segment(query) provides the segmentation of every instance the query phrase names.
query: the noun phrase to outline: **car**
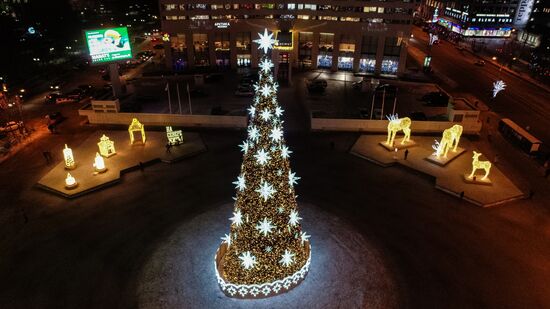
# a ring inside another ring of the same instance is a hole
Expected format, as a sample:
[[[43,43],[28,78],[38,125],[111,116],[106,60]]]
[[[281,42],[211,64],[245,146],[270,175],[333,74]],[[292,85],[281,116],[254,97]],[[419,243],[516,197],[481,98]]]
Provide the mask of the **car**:
[[[57,98],[61,97],[61,94],[57,92],[53,92],[45,96],[45,100],[44,103],[48,103],[55,104]]]
[[[74,97],[71,97],[61,96],[57,98],[56,97],[55,104],[61,104],[72,103],[79,102],[80,100]]]
[[[311,86],[320,86],[324,88],[326,88],[328,85],[327,81],[324,79],[312,79],[307,82],[308,87]]]
[[[56,83],[51,83],[49,87],[51,91],[60,91],[61,89],[62,84],[58,82]]]
[[[63,96],[69,99],[72,99],[76,101],[80,101],[84,96],[82,92],[83,91],[78,88],[76,88],[71,91],[64,94]]]
[[[250,87],[239,86],[235,92],[235,94],[236,96],[251,97],[254,95],[254,92],[252,88]]]
[[[485,61],[481,60],[478,60],[473,63],[478,66],[483,66],[485,65]]]
[[[449,96],[446,94],[440,91],[435,91],[437,92],[431,92],[424,95],[421,99],[421,100],[426,102],[425,105],[429,106],[444,107],[448,105],[449,100]]]
[[[208,93],[203,90],[199,88],[194,88],[196,89],[192,89],[189,91],[189,95],[194,98],[203,97],[207,97],[208,95]]]

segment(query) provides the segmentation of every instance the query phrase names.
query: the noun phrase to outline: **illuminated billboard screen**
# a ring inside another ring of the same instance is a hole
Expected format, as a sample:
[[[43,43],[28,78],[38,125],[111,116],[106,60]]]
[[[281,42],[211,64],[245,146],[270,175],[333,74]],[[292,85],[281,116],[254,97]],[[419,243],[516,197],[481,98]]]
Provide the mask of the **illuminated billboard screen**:
[[[109,28],[85,31],[85,36],[92,63],[101,63],[115,61],[132,58],[132,55],[128,31],[126,27],[118,27],[116,28]]]

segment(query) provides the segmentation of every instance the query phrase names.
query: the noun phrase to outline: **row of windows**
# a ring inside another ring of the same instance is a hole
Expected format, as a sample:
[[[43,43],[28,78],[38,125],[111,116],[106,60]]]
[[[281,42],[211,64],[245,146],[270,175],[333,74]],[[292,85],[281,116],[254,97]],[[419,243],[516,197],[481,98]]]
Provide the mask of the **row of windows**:
[[[233,9],[260,10],[272,9],[283,10],[302,10],[325,11],[348,12],[366,12],[392,14],[412,14],[412,9],[400,8],[390,8],[374,6],[347,6],[329,5],[307,4],[296,4],[292,3],[286,4],[270,4],[266,3],[264,4],[165,4],[163,7],[165,11],[180,10],[229,10]]]
[[[225,19],[223,20],[242,19],[291,19],[314,20],[343,21],[348,22],[382,23],[391,24],[411,24],[411,19],[393,19],[371,18],[348,17],[344,16],[339,17],[335,16],[325,16],[303,15],[298,15],[286,14],[284,15],[196,15],[192,16],[180,15],[170,15],[164,16],[165,20],[173,21],[182,20],[210,20],[208,19],[216,20]]]

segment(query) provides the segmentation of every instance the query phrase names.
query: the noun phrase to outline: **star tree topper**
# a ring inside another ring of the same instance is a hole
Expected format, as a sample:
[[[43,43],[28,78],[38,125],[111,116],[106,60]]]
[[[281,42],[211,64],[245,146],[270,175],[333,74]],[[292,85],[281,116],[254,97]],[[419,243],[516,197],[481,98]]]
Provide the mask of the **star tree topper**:
[[[263,49],[264,53],[267,53],[268,50],[273,48],[275,41],[273,38],[273,33],[268,33],[267,29],[264,29],[264,31],[263,36],[260,32],[258,34],[260,38],[256,40],[253,41],[259,44],[258,50],[259,49]]]

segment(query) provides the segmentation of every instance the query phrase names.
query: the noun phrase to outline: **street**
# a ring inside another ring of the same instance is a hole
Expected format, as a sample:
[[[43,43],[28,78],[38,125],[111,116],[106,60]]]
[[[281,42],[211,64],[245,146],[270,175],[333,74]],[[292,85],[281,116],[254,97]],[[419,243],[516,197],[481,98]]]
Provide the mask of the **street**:
[[[479,59],[467,51],[460,51],[451,43],[446,40],[441,43],[432,47],[432,65],[435,78],[441,82],[441,86],[455,96],[460,97],[466,94],[473,94],[477,99],[490,107],[492,111],[512,120],[524,128],[529,126],[532,134],[546,143],[550,143],[550,104],[548,92],[512,74],[500,69],[499,65],[487,63],[483,66],[477,66],[473,63]],[[414,38],[410,40],[409,52],[421,65],[428,50],[427,44],[428,34],[417,27],[413,27]],[[507,84],[506,89],[499,93],[495,99],[491,99],[493,83],[498,80],[502,80]]]

